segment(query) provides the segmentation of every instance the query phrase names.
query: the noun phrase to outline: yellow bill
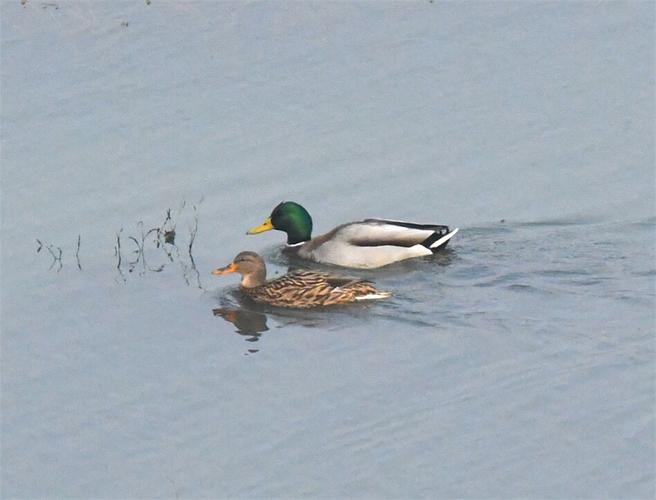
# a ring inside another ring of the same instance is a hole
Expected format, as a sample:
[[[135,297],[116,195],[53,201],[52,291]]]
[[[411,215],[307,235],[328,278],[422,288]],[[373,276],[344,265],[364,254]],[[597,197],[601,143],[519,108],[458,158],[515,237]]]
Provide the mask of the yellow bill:
[[[251,235],[260,233],[274,229],[273,224],[272,226],[271,218],[267,218],[261,225],[251,228],[248,232],[247,230],[247,234]]]

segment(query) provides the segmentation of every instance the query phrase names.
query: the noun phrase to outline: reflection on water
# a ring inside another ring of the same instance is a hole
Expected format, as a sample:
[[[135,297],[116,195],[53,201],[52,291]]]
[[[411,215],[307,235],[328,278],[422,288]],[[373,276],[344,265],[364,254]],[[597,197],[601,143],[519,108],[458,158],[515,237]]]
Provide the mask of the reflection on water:
[[[331,317],[327,309],[337,310],[342,308],[336,307],[326,308],[312,311],[310,310],[278,308],[256,303],[236,289],[234,289],[220,298],[221,307],[211,309],[213,314],[234,325],[236,334],[246,337],[245,340],[249,342],[255,342],[259,341],[263,333],[273,328],[281,329],[291,325],[312,328],[316,328],[326,324]]]
[[[212,310],[215,316],[219,316],[229,322],[233,323],[236,328],[236,333],[249,337],[245,340],[252,342],[258,341],[262,332],[269,330],[267,323],[267,317],[264,313],[242,309],[216,308]]]
[[[36,241],[37,244],[36,253],[40,253],[44,249],[49,253],[51,260],[52,258],[49,270],[55,268],[58,273],[63,267],[63,263],[62,260],[63,252],[62,248],[46,242],[44,242],[37,238]],[[81,267],[79,261],[79,251],[80,239],[78,235],[78,251],[76,254],[78,257],[78,267],[81,271]]]
[[[422,283],[428,278],[435,287],[434,278],[441,273],[440,269],[449,266],[458,260],[457,252],[451,249],[445,249],[432,256],[398,262],[378,269],[352,269],[316,263],[301,259],[297,256],[284,251],[284,247],[274,246],[262,251],[267,262],[287,269],[276,273],[268,279],[300,269],[308,269],[327,272],[339,276],[372,280],[386,289],[391,289],[393,294],[392,299],[329,306],[306,309],[280,308],[254,302],[240,291],[238,286],[230,286],[228,293],[224,292],[217,296],[221,307],[212,309],[213,314],[234,325],[236,333],[246,337],[245,341],[256,342],[260,340],[264,332],[274,329],[283,329],[289,326],[328,330],[346,325],[363,325],[374,317],[387,319],[407,326],[435,328],[436,321],[421,319],[426,311],[421,310],[421,300],[403,293],[402,289],[412,283]]]
[[[169,265],[178,264],[183,278],[187,285],[203,289],[199,272],[195,263],[192,250],[197,228],[197,220],[190,232],[190,241],[182,251],[175,241],[176,234],[174,229],[164,231],[156,227],[145,232],[142,221],[138,223],[141,233],[139,238],[130,235],[126,238],[122,235],[123,229],[117,232],[115,248],[116,268],[119,278],[123,281],[127,281],[126,269],[128,274],[134,274],[142,276],[150,272],[157,273],[161,272]],[[129,251],[125,250],[124,240],[130,242]],[[157,262],[153,264],[149,259],[154,256]],[[149,250],[151,251],[150,256],[146,257]]]
[[[200,289],[204,289],[193,255],[193,250],[199,224],[198,209],[202,199],[198,203],[189,205],[183,201],[177,211],[167,208],[162,223],[146,225],[143,221],[137,222],[135,230],[125,230],[121,228],[115,233],[114,252],[117,280],[125,282],[129,276],[143,276],[149,273],[160,273],[168,266],[179,265],[183,279],[188,286],[194,286]],[[72,251],[68,245],[60,246],[36,237],[36,253],[50,258],[49,270],[61,271],[71,260],[70,255],[74,256],[76,268],[83,271],[80,257],[82,236],[78,234],[76,245]],[[188,236],[185,240],[183,231],[177,230],[181,220],[186,222]]]
[[[240,335],[245,336],[245,340],[249,342],[257,342],[264,331],[268,331],[267,320],[267,315],[263,313],[244,309],[216,308],[212,310],[214,316],[219,316],[231,323],[236,327],[235,332]],[[260,349],[250,348],[246,350],[248,354],[258,353]]]
[[[187,285],[194,285],[203,290],[203,288],[193,255],[193,247],[198,229],[198,206],[202,201],[202,197],[197,206],[192,204],[191,221],[189,228],[189,238],[182,251],[176,242],[178,222],[188,204],[183,201],[174,218],[171,213],[171,209],[167,209],[163,223],[146,230],[142,220],[137,223],[138,234],[124,236],[122,227],[116,234],[116,241],[114,249],[116,260],[116,268],[122,280],[126,280],[125,268],[129,274],[135,272],[139,275],[143,275],[149,272],[161,272],[166,266],[177,262],[180,266],[183,278]],[[159,262],[153,265],[148,262],[146,252],[147,248],[159,250]],[[130,248],[125,248],[125,241],[129,242]],[[161,262],[163,256],[165,261]]]
[[[246,337],[245,340],[249,342],[258,342],[262,337],[263,333],[273,329],[282,330],[291,326],[312,329],[320,328],[326,330],[330,329],[331,325],[340,324],[344,321],[348,321],[357,315],[368,314],[370,307],[374,304],[364,304],[360,303],[330,306],[312,309],[299,309],[275,307],[257,303],[244,294],[236,287],[232,287],[229,291],[218,296],[220,307],[212,309],[213,315],[233,324],[237,334]],[[258,350],[249,349],[250,353]]]

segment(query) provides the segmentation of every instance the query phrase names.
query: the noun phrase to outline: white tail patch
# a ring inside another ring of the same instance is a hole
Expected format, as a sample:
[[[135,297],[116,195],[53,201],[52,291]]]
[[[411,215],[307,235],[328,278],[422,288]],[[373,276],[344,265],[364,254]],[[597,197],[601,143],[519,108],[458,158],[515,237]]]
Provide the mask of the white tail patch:
[[[445,243],[453,237],[459,230],[459,228],[455,228],[455,229],[433,243],[430,247],[431,248],[435,248],[440,246]]]
[[[357,296],[356,299],[357,301],[370,300],[376,300],[388,298],[392,296],[392,292],[379,292],[377,293],[373,293],[361,296]]]

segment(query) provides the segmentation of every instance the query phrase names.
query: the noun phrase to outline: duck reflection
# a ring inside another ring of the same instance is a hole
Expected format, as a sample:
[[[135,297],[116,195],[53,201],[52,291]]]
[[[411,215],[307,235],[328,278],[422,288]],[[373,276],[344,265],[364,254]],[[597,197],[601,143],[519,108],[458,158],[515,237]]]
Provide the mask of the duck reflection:
[[[213,309],[213,315],[221,317],[235,326],[237,334],[248,337],[246,340],[252,342],[258,341],[262,333],[269,330],[267,323],[267,315],[261,312],[254,311],[245,309],[229,308],[222,307]]]
[[[280,329],[290,326],[299,326],[307,328],[316,328],[326,324],[329,319],[326,311],[312,311],[275,308],[262,306],[246,299],[236,304],[230,304],[223,307],[212,309],[213,314],[234,325],[236,333],[245,337],[248,342],[257,342],[263,333],[270,330],[269,321],[273,321],[275,329]]]
[[[254,342],[258,341],[262,333],[269,330],[268,320],[273,319],[275,328],[282,328],[293,325],[309,328],[314,328],[331,320],[335,320],[335,311],[340,309],[339,304],[333,304],[329,306],[332,315],[322,308],[304,308],[302,303],[299,308],[289,307],[282,307],[256,301],[247,293],[240,289],[233,289],[229,292],[220,296],[221,307],[212,309],[213,314],[233,324],[236,328],[236,333],[246,337],[247,341]],[[276,259],[270,259],[282,266],[287,267],[287,273],[303,269],[298,263],[289,260],[276,253]],[[262,259],[251,252],[243,252],[236,257],[246,256],[241,260],[246,261],[246,257]],[[230,272],[234,272],[235,262],[230,265],[216,271],[222,271],[216,274],[223,274],[226,269]],[[350,309],[359,309],[357,303],[350,303]]]
[[[326,331],[356,322],[368,321],[374,316],[398,320],[399,311],[393,301],[384,301],[373,303],[364,302],[305,309],[278,307],[256,302],[237,287],[231,286],[216,294],[220,307],[212,309],[213,314],[234,325],[236,333],[244,337],[247,342],[259,342],[264,332],[289,328],[321,329]],[[434,269],[435,264],[448,266],[454,259],[452,251],[446,250],[439,255],[424,260],[404,261],[376,270],[345,270],[332,266],[308,263],[287,255],[277,248],[264,253],[266,260],[283,270],[274,271],[274,275],[284,274],[284,269],[289,273],[293,271],[308,269],[337,274],[348,274],[360,278],[374,280],[382,278],[402,289],[408,278],[409,272]],[[402,322],[407,322],[409,318],[403,318]]]
[[[313,329],[325,327],[330,323],[340,319],[334,314],[341,308],[335,307],[330,311],[276,308],[256,303],[248,297],[243,295],[239,290],[232,290],[220,298],[221,307],[212,309],[213,315],[233,324],[235,333],[243,337],[245,341],[253,343],[261,340],[263,333],[272,330],[283,330],[288,327]],[[259,349],[249,348],[247,354],[257,353]]]

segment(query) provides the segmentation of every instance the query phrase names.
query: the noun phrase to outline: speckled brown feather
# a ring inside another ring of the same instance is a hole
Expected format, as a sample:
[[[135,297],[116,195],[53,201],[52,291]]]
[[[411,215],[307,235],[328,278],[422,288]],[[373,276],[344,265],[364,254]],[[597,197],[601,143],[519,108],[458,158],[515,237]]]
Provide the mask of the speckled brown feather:
[[[242,287],[242,291],[256,301],[280,307],[308,308],[312,307],[351,303],[362,297],[373,294],[387,295],[387,292],[379,292],[369,281],[354,279],[335,278],[325,273],[306,271],[298,271],[270,281],[260,286],[252,288],[246,288]]]

